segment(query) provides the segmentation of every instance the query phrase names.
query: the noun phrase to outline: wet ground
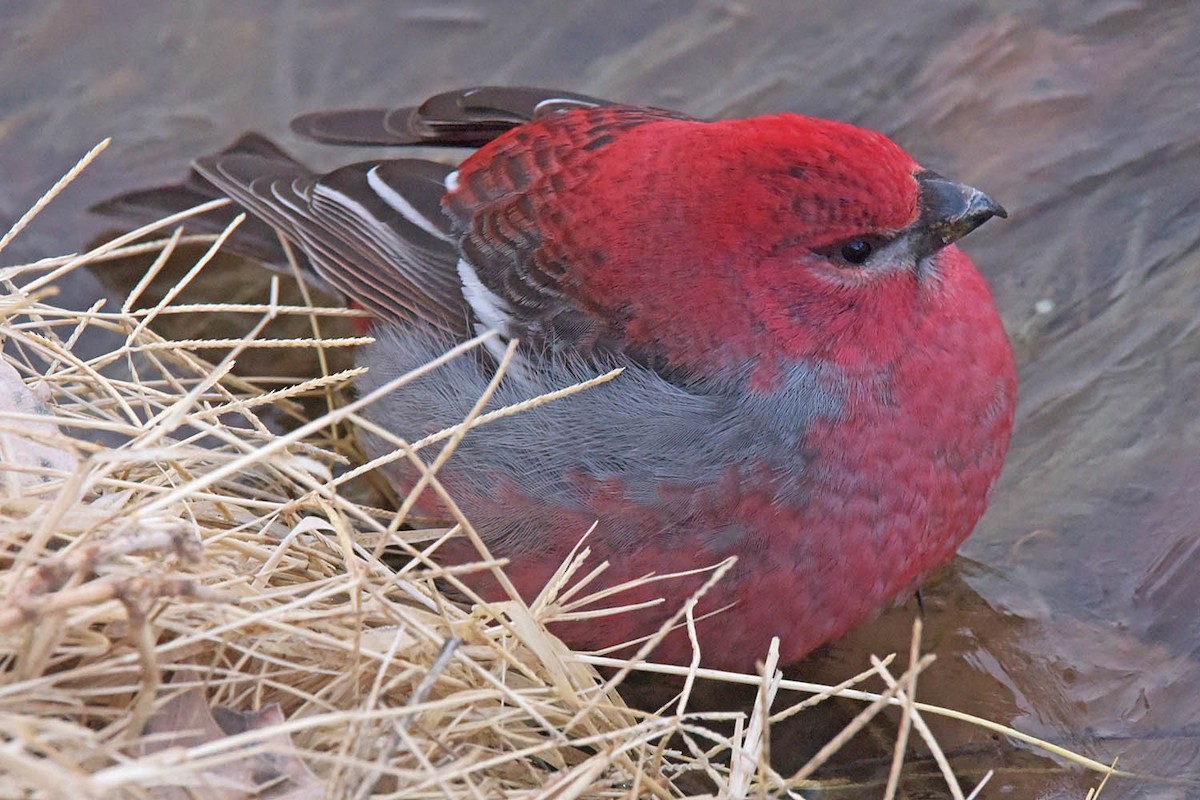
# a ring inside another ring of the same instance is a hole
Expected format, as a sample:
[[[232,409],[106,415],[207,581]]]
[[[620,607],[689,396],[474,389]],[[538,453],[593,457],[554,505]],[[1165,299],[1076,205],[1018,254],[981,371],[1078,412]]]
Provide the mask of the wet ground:
[[[712,116],[794,111],[853,121],[890,134],[928,167],[982,187],[1013,213],[970,237],[965,246],[990,278],[1020,359],[1022,399],[1014,447],[991,509],[949,576],[927,591],[928,648],[941,657],[922,683],[922,698],[1002,720],[1136,773],[1200,779],[1200,294],[1200,6],[1192,3],[1072,0],[1056,3],[918,0],[804,4],[786,0],[734,2],[367,2],[356,4],[297,2],[150,4],[135,0],[82,3],[0,2],[0,229],[21,214],[79,155],[106,135],[115,142],[100,162],[3,255],[6,262],[76,251],[107,226],[83,213],[88,204],[119,191],[174,179],[191,156],[217,148],[245,129],[257,128],[330,165],[346,154],[320,152],[291,140],[286,121],[298,112],[334,106],[408,103],[441,89],[478,82],[548,85]],[[1075,796],[1095,779],[1043,772],[1053,766],[963,726],[941,726],[967,775],[1006,766],[985,796]],[[905,649],[911,607],[853,635],[801,669],[805,677],[837,679],[865,663],[865,653]],[[1103,797],[1188,797],[1200,790],[1126,781],[1108,786]],[[859,749],[858,774],[887,765],[868,761],[887,748],[868,739]],[[82,303],[105,289],[98,283],[72,286]],[[780,731],[773,752],[787,752],[787,734]]]

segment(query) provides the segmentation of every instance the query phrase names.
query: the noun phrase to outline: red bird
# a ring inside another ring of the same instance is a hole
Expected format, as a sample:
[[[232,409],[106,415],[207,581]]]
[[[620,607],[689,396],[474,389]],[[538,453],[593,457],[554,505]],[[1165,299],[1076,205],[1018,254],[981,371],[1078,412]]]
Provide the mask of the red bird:
[[[361,351],[364,393],[422,364],[485,328],[520,340],[517,360],[493,402],[507,405],[622,366],[623,374],[605,384],[469,433],[439,476],[526,599],[534,597],[591,525],[591,563],[609,562],[589,593],[644,576],[685,573],[609,597],[610,606],[666,601],[557,628],[576,649],[606,649],[653,634],[708,577],[700,571],[736,556],[736,565],[700,602],[698,632],[704,665],[748,670],[778,635],[784,663],[797,659],[910,593],[953,554],[983,513],[1009,444],[1017,388],[1011,349],[984,278],[953,243],[1004,209],[981,192],[925,170],[886,136],[851,125],[789,114],[707,122],[673,112],[536,89],[480,88],[438,95],[417,108],[319,113],[297,119],[295,129],[322,142],[479,147],[456,168],[425,160],[376,160],[317,175],[263,138],[248,135],[229,151],[196,161],[197,173],[297,246],[321,280],[376,316],[375,343]],[[374,423],[410,441],[462,420],[495,373],[493,355],[461,358],[389,395],[367,412]],[[135,194],[109,204],[107,211],[194,204],[190,188]],[[675,630],[653,653],[655,659],[686,663],[693,654],[686,632]],[[441,554],[451,561],[473,556],[466,546]],[[365,434],[371,456],[391,448]],[[414,476],[393,474],[402,491]],[[270,230],[249,230],[263,245]]]

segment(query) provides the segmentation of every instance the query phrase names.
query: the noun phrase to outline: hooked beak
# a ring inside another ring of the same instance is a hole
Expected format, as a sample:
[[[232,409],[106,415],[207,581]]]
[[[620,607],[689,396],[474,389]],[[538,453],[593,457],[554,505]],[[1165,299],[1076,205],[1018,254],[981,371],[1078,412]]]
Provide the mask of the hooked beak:
[[[914,233],[918,234],[920,255],[928,256],[967,235],[992,217],[1007,218],[1007,210],[976,188],[954,182],[932,171],[923,171],[916,175],[920,190],[920,217],[913,227]]]

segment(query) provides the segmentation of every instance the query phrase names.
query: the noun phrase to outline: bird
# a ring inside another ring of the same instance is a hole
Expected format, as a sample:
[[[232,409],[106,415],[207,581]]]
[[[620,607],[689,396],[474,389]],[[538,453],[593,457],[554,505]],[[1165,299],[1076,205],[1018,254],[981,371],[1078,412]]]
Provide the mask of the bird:
[[[491,407],[516,403],[619,368],[610,381],[468,432],[437,476],[524,600],[534,599],[583,542],[595,600],[550,627],[573,649],[629,656],[666,626],[649,659],[751,671],[777,636],[781,663],[791,663],[907,598],[954,555],[986,509],[1011,438],[1017,393],[1014,356],[989,286],[956,242],[1006,209],[981,191],[925,168],[886,135],[847,123],[786,112],[744,119],[707,119],[550,89],[484,86],[444,92],[414,106],[309,112],[291,123],[302,137],[333,145],[469,149],[457,164],[426,158],[376,158],[317,173],[261,134],[247,134],[221,153],[196,159],[186,184],[127,193],[97,210],[124,215],[180,209],[223,194],[251,215],[240,238],[265,261],[283,262],[280,239],[289,244],[313,280],[371,314],[373,341],[357,354],[364,395],[489,330],[501,347],[475,351],[389,393],[363,412],[374,425],[408,441],[462,421],[493,380],[503,348],[516,341]],[[468,541],[453,538],[434,555],[449,564],[480,558]],[[487,575],[462,578],[485,599],[501,599],[505,590]],[[721,566],[726,572],[694,602],[691,632],[679,611]],[[393,446],[366,429],[359,434],[367,456],[381,456]],[[417,475],[394,464],[387,476],[403,494]],[[442,504],[427,490],[416,508],[442,514]]]

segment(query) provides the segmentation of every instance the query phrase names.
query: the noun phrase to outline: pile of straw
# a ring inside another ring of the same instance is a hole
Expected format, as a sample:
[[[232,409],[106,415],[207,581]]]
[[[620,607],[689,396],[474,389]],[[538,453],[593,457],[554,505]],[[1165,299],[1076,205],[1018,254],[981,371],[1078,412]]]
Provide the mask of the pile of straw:
[[[159,303],[142,304],[142,283],[120,307],[70,311],[53,304],[53,287],[69,272],[135,252],[158,253],[148,281],[183,240],[177,219],[167,219],[84,254],[0,269],[0,634],[0,796],[62,798],[677,797],[699,792],[726,797],[803,794],[812,773],[845,738],[834,741],[798,774],[780,775],[768,764],[770,724],[837,693],[867,700],[860,723],[889,703],[903,705],[901,741],[886,794],[893,794],[909,729],[928,734],[910,689],[927,658],[894,679],[883,662],[834,691],[782,681],[772,654],[764,653],[763,679],[686,670],[677,699],[655,713],[629,709],[619,694],[627,671],[654,667],[571,653],[544,626],[560,610],[553,589],[538,602],[460,605],[442,593],[456,576],[433,565],[427,554],[441,539],[469,529],[413,529],[403,497],[397,507],[364,487],[341,432],[361,422],[355,414],[371,397],[345,401],[354,370],[283,384],[233,375],[237,355],[255,347],[311,348],[317,354],[359,341],[319,336],[322,321],[352,312],[309,305],[183,306],[177,292],[209,263],[207,254]],[[155,321],[171,314],[205,314],[215,310],[246,315],[247,334],[233,341],[168,341],[155,332]],[[760,702],[745,714],[699,715],[687,707],[697,675],[756,684]],[[263,323],[283,314],[310,318],[313,336],[284,342],[261,339]],[[474,419],[393,454],[447,453]],[[884,676],[890,688],[882,697],[848,689],[866,676]],[[326,413],[305,420],[298,398],[326,398]],[[196,356],[200,346],[228,351],[215,365]],[[81,342],[111,341],[100,355],[82,355]],[[963,795],[946,768],[952,793]],[[426,491],[440,490],[432,473]]]

